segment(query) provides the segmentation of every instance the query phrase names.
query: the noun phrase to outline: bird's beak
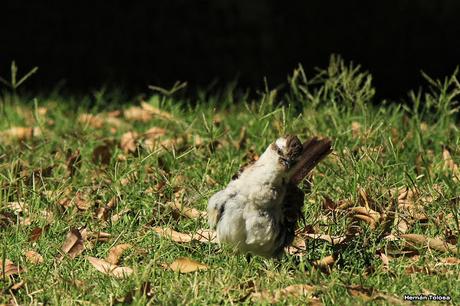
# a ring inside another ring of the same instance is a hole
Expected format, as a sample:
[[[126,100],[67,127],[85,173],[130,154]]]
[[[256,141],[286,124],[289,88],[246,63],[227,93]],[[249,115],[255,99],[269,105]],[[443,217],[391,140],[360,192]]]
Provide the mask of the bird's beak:
[[[291,168],[294,163],[295,165],[295,160],[288,158],[283,158],[281,159],[284,166],[288,169],[290,169]]]

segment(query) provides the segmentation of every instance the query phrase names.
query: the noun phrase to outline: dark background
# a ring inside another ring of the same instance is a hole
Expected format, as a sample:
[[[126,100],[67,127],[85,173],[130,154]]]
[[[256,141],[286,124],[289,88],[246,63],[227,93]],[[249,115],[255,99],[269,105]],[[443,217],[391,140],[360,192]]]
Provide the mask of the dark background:
[[[308,74],[314,73],[314,67],[326,67],[331,53],[340,54],[348,61],[360,64],[373,74],[378,97],[398,99],[405,96],[409,89],[415,89],[424,84],[420,75],[420,69],[435,77],[449,75],[460,62],[460,0],[314,1],[249,0],[89,1],[8,1],[0,3],[0,76],[8,77],[10,61],[15,59],[22,72],[39,65],[39,72],[25,86],[27,90],[45,92],[51,90],[62,80],[63,90],[76,94],[87,93],[104,85],[121,86],[129,94],[148,92],[147,85],[152,84],[169,87],[177,80],[188,81],[190,90],[203,88],[216,81],[214,88],[224,87],[228,81],[238,80],[239,87],[262,88],[263,77],[267,76],[270,85],[275,86],[285,81],[287,75],[301,62]]]

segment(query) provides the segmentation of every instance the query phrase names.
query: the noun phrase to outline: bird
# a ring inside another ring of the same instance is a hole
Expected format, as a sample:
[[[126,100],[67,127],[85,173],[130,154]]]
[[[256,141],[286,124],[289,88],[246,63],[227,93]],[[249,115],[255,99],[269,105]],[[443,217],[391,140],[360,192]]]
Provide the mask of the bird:
[[[277,139],[269,145],[257,161],[241,169],[232,179],[225,188],[215,193],[209,198],[207,209],[209,226],[216,231],[218,244],[227,244],[237,249],[242,253],[270,258],[279,257],[283,254],[285,247],[291,244],[294,238],[298,220],[303,218],[304,192],[298,186],[315,166],[328,155],[332,152],[331,141],[327,138],[313,137],[302,144],[298,137],[294,135],[287,135]]]

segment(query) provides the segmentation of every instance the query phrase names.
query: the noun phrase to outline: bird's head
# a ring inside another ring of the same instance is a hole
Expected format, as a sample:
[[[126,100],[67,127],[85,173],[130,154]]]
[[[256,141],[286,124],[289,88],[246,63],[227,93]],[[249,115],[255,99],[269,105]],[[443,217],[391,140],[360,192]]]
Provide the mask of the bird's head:
[[[274,143],[272,143],[270,147],[278,157],[279,164],[283,167],[283,169],[287,170],[291,169],[291,167],[295,165],[302,153],[303,148],[301,143],[297,136],[293,135],[289,135],[282,137],[278,138]]]

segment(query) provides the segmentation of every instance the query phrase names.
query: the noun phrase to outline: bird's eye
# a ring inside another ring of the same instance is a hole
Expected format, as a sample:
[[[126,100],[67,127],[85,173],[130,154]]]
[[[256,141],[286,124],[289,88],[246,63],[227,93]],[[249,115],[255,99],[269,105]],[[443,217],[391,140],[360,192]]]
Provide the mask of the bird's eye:
[[[281,149],[277,148],[277,152],[279,155],[283,155]]]

